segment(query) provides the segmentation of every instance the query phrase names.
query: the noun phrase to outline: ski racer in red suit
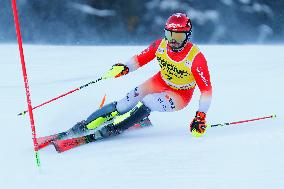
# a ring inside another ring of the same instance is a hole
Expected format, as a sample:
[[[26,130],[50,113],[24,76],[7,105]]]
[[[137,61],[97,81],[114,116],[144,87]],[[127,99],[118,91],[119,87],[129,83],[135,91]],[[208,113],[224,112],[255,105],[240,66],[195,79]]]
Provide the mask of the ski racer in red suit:
[[[180,13],[176,13],[169,17],[166,23],[164,31],[166,37],[157,40],[139,54],[134,56],[128,62],[115,64],[105,75],[107,78],[112,77],[117,77],[128,74],[130,72],[135,70],[156,58],[161,70],[146,81],[129,92],[123,99],[116,101],[104,106],[90,115],[87,119],[80,122],[73,126],[69,131],[76,134],[80,134],[84,131],[95,129],[94,134],[88,135],[85,140],[89,142],[119,134],[134,125],[148,118],[152,111],[167,112],[177,111],[187,106],[191,99],[196,86],[198,87],[201,92],[198,109],[195,116],[189,125],[189,129],[193,136],[200,137],[205,133],[206,127],[206,114],[210,106],[212,94],[212,90],[209,73],[207,65],[207,61],[196,45],[192,44],[189,40],[191,34],[192,28],[191,22],[187,15]]]
[[[187,15],[180,13],[176,13],[169,17],[165,26],[165,37],[155,41],[146,49],[139,54],[134,56],[128,62],[114,65],[110,73],[117,77],[128,73],[135,70],[151,61],[156,57],[160,67],[160,71],[154,75],[154,76],[132,90],[122,99],[107,105],[101,109],[96,111],[85,120],[83,125],[88,129],[95,129],[104,122],[114,119],[113,123],[104,130],[101,134],[106,136],[119,133],[147,117],[153,111],[168,112],[182,110],[190,101],[194,90],[197,85],[201,93],[198,109],[194,118],[190,124],[190,130],[194,136],[198,137],[204,135],[206,128],[206,123],[205,118],[211,102],[212,90],[209,73],[207,65],[207,61],[196,45],[192,44],[189,40],[191,34],[192,28],[191,22]]]

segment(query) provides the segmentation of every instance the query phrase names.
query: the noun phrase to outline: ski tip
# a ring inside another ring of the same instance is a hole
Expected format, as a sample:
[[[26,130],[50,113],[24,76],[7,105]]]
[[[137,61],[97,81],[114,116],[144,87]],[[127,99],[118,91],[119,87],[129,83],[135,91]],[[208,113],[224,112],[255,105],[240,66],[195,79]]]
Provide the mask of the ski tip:
[[[48,144],[38,145],[40,144],[37,145],[34,147],[35,151],[38,151],[47,146],[48,146]]]
[[[37,145],[38,143],[37,148],[37,150],[39,150],[43,148],[44,148],[52,143],[52,141],[54,141],[58,139],[59,138],[59,134],[55,134],[55,135],[46,136],[37,138]]]

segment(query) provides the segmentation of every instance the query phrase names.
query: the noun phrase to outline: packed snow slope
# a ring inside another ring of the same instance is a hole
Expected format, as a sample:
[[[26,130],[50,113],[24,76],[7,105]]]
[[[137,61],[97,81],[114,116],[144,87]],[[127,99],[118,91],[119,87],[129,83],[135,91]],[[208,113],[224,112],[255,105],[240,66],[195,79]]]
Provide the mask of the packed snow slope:
[[[284,140],[283,100],[284,92],[284,46],[200,46],[208,61],[213,87],[213,99],[207,120],[210,124],[243,120],[277,113],[277,118],[230,126],[209,129],[203,138],[194,138],[190,135],[188,127],[198,107],[199,92],[197,88],[191,102],[186,108],[178,112],[170,113],[154,112],[150,118],[155,126],[148,128],[133,130],[108,140],[90,144],[59,154],[50,146],[40,151],[41,169],[36,168],[30,125],[28,116],[16,116],[27,107],[21,68],[17,45],[2,45],[0,47],[0,80],[1,128],[0,189],[13,188],[41,189],[58,188],[114,188],[132,189],[161,188],[196,188],[200,189],[215,188],[221,189],[244,188],[282,188],[284,184],[284,154],[283,150]],[[132,56],[146,48],[141,46],[42,46],[24,45],[25,55],[30,85],[32,102],[34,106],[98,78],[115,63],[128,60]],[[123,98],[126,93],[156,73],[160,69],[155,60],[144,67],[124,77],[102,81],[33,111],[38,136],[49,135],[66,129],[86,117],[98,108],[103,96],[107,93],[107,103]]]

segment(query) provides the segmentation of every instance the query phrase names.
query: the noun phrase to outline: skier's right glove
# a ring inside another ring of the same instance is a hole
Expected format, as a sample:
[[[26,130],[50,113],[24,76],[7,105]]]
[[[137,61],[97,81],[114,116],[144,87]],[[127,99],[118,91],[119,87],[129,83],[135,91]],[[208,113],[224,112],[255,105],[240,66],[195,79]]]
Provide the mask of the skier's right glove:
[[[120,63],[116,63],[118,64],[113,65],[111,69],[103,76],[104,79],[111,78],[115,78],[125,75],[129,73],[129,68],[125,65]]]

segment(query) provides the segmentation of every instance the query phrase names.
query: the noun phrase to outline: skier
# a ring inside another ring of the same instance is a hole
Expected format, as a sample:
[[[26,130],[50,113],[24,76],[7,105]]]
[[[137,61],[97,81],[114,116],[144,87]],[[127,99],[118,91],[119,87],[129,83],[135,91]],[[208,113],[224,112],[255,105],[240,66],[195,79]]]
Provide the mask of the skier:
[[[135,124],[147,118],[152,111],[167,112],[177,111],[184,108],[190,101],[196,84],[201,92],[198,109],[195,116],[190,124],[189,129],[193,136],[198,137],[204,135],[206,128],[206,123],[205,118],[211,102],[212,90],[209,73],[206,60],[204,56],[197,47],[189,41],[192,30],[191,22],[187,15],[182,13],[177,13],[170,16],[167,21],[164,29],[165,37],[154,42],[139,54],[134,56],[128,61],[124,63],[119,63],[112,66],[112,69],[105,75],[115,77],[120,77],[138,69],[152,60],[156,57],[160,67],[160,71],[151,78],[146,81],[132,90],[121,100],[106,105],[92,114],[85,120],[78,123],[69,130],[76,134],[89,130],[98,129],[93,135],[88,135],[87,140],[91,141],[119,134]]]

